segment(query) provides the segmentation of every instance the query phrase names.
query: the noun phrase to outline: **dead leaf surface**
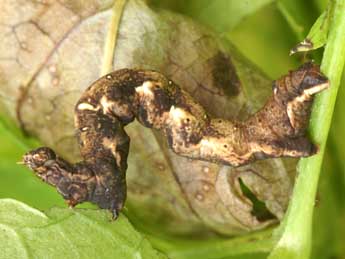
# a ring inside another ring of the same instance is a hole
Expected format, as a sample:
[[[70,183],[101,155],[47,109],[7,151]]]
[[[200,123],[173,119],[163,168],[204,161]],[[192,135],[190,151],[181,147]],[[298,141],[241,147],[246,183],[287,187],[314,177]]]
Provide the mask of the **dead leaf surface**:
[[[85,88],[100,76],[109,44],[105,44],[112,25],[111,20],[122,11],[113,7],[113,1],[37,0],[4,0],[0,7],[0,103],[2,110],[23,126],[26,131],[57,151],[67,159],[74,161],[79,160],[79,152],[74,134],[73,117],[74,105]],[[127,127],[131,140],[128,174],[128,202],[129,216],[133,215],[147,226],[158,226],[161,231],[179,234],[203,232],[208,229],[225,234],[234,234],[262,228],[281,218],[286,209],[291,189],[290,168],[280,159],[257,162],[248,166],[236,168],[183,158],[170,151],[161,135],[136,123]],[[165,11],[152,10],[142,0],[128,0],[123,10],[116,43],[114,47],[113,69],[138,67],[157,70],[170,77],[189,92],[215,116],[242,119],[259,108],[271,92],[270,81],[246,60],[228,43],[224,43],[213,33],[188,18]],[[261,217],[256,214],[253,203],[264,202],[269,216]],[[250,194],[258,200],[250,199]]]

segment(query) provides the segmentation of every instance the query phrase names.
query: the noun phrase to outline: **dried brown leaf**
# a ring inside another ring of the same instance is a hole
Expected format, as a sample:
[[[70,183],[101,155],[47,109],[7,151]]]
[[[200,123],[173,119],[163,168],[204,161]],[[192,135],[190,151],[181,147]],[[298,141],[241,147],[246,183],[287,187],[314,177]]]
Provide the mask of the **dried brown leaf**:
[[[35,0],[4,0],[0,8],[0,104],[6,114],[18,121],[26,131],[57,151],[67,159],[74,161],[79,160],[79,152],[74,134],[73,117],[74,105],[86,87],[101,76],[107,48],[106,42],[115,12],[122,11],[113,7],[113,1]],[[262,228],[282,217],[287,205],[291,188],[289,173],[292,167],[280,159],[262,161],[241,168],[237,168],[187,159],[176,155],[170,151],[161,136],[155,132],[134,123],[127,127],[131,140],[128,174],[128,213],[148,226],[159,226],[160,230],[178,234],[203,232],[208,229],[225,234],[234,234]],[[226,118],[244,118],[261,107],[271,90],[270,81],[238,53],[231,45],[220,40],[215,34],[185,17],[165,11],[151,10],[142,0],[129,0],[125,5],[118,31],[113,60],[113,69],[136,68],[155,69],[166,75],[182,86],[213,115]],[[268,210],[274,217],[262,218],[254,216],[253,203],[243,192],[241,185],[246,185],[258,199],[264,202]]]

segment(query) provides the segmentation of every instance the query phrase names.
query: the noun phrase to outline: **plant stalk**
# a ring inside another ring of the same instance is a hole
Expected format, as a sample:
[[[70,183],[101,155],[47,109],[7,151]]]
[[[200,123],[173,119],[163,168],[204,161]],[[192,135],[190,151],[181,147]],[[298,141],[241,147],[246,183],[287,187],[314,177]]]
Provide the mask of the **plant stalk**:
[[[318,182],[328,134],[330,127],[337,94],[345,61],[345,0],[334,0],[330,2],[332,8],[330,29],[325,49],[321,66],[321,71],[330,79],[330,88],[316,97],[314,102],[310,125],[310,135],[313,141],[319,145],[319,150],[318,154],[309,158],[301,159],[297,169],[298,174],[289,208],[283,223],[277,231],[281,236],[278,241],[269,258],[273,259],[278,258],[310,258],[312,239],[312,228],[313,212]]]

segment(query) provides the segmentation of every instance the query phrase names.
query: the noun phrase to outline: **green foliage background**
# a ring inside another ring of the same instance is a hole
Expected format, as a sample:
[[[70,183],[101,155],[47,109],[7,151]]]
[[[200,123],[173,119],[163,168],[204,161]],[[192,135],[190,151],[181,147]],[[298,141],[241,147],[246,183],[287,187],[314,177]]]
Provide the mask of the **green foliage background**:
[[[304,57],[301,55],[289,56],[289,50],[304,38],[317,18],[326,9],[327,0],[283,0],[279,1],[259,0],[244,1],[226,0],[194,0],[190,1],[174,0],[152,0],[151,3],[157,7],[170,9],[188,15],[213,28],[236,45],[245,56],[260,67],[270,78],[275,78],[298,65]],[[345,202],[345,140],[342,136],[345,131],[345,121],[343,113],[345,109],[345,90],[343,81],[339,90],[331,128],[324,159],[314,215],[312,242],[312,258],[345,258]],[[44,210],[54,206],[65,207],[64,202],[54,189],[43,183],[36,178],[26,169],[16,164],[21,158],[22,154],[32,147],[38,145],[35,141],[23,137],[18,129],[4,117],[0,117],[0,198],[12,198],[23,202],[37,209]],[[250,237],[237,238],[235,241],[230,239],[213,240],[201,243],[193,240],[164,240],[154,237],[149,237],[154,247],[164,251],[172,257],[187,258],[250,258],[265,258],[273,245],[270,236],[272,232],[268,231],[254,235],[258,236],[260,241],[255,244],[248,244]],[[322,55],[322,49],[312,52],[313,59],[320,63]],[[242,15],[241,20],[231,16],[231,10],[235,10]],[[235,249],[236,253],[229,253]]]

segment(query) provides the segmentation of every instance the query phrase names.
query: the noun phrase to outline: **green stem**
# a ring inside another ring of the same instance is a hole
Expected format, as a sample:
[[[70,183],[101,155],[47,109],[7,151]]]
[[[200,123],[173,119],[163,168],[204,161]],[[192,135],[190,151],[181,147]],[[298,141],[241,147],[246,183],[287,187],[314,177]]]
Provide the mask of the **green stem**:
[[[334,0],[329,3],[332,5],[331,21],[329,34],[323,57],[321,68],[324,74],[328,76],[331,85],[329,89],[320,95],[315,99],[310,126],[310,134],[314,142],[319,144],[320,149],[318,154],[309,158],[301,159],[298,165],[298,175],[289,209],[285,219],[278,231],[282,234],[277,244],[268,258],[309,258],[311,250],[313,211],[317,186],[328,134],[330,126],[336,98],[344,65],[345,59],[345,0]]]

